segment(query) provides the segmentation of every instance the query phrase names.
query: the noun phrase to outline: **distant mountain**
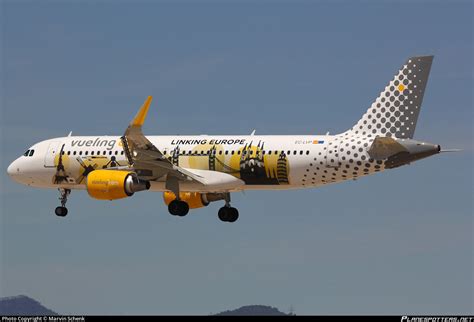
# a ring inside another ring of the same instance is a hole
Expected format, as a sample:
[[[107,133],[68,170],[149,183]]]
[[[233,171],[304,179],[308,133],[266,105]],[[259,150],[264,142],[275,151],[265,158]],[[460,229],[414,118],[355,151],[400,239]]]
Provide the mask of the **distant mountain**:
[[[0,298],[0,315],[59,315],[51,310],[46,308],[37,301],[24,295],[18,295],[20,296],[6,297]]]
[[[215,314],[215,315],[226,316],[277,316],[294,315],[292,314],[286,314],[273,307],[261,305],[251,305],[247,306],[244,306],[240,308]]]
[[[17,296],[0,298],[0,316],[5,315],[31,315],[45,315],[49,316],[58,315],[57,313],[45,307],[37,301],[25,295],[21,295]],[[291,313],[287,314],[281,312],[276,308],[270,306],[258,305],[247,305],[234,310],[230,310],[215,314],[219,316],[276,316],[295,315]]]

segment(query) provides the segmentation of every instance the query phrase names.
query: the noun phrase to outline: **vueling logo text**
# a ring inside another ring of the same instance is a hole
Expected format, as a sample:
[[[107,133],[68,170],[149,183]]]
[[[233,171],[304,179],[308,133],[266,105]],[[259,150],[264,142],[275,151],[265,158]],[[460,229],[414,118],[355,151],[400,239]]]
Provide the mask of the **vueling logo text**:
[[[108,150],[112,150],[115,146],[116,142],[116,140],[101,139],[98,137],[94,140],[72,140],[71,145],[73,147],[78,146],[76,147],[81,147],[85,146],[86,147],[104,147]]]

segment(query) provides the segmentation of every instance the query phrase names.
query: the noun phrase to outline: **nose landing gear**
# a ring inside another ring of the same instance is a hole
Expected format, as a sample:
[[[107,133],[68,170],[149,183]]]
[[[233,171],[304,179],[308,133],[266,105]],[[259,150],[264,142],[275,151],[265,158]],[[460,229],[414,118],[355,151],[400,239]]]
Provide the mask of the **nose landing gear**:
[[[69,189],[59,188],[58,191],[60,192],[60,196],[59,199],[61,203],[61,206],[56,207],[55,212],[56,215],[60,217],[64,217],[68,214],[68,210],[65,206],[67,201],[68,196],[71,192],[71,190]]]

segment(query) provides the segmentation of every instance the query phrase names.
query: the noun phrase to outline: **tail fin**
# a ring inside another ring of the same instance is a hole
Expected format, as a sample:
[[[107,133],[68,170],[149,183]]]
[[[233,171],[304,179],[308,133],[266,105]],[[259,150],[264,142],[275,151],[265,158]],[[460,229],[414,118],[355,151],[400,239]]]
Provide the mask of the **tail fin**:
[[[433,56],[420,56],[409,58],[375,101],[354,127],[343,134],[348,135],[362,135],[370,137],[381,136],[403,138],[413,138],[415,129],[431,67]]]

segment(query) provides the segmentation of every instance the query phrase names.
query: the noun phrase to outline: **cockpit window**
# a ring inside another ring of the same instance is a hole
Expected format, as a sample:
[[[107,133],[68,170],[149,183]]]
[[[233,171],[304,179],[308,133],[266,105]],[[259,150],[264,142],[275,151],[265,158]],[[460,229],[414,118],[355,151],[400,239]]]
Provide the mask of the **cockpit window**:
[[[34,149],[29,150],[31,149],[27,150],[23,155],[23,156],[28,157],[34,156],[33,155],[35,151]]]

